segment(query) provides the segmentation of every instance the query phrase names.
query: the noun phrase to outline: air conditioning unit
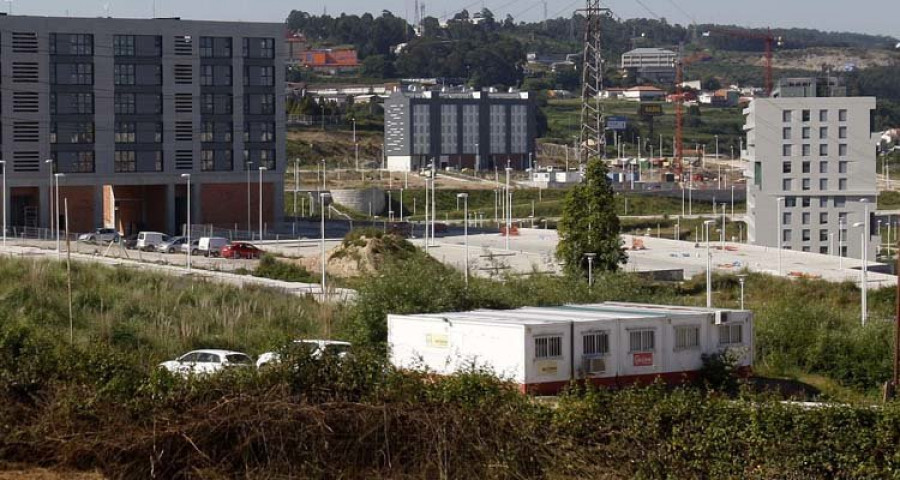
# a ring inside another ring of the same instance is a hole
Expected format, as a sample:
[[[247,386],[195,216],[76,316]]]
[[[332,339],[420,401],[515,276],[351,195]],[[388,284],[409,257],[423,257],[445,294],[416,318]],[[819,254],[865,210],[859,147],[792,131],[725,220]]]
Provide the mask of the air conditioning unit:
[[[724,323],[727,323],[729,319],[728,316],[728,312],[718,311],[715,314],[715,325],[720,325]]]
[[[586,375],[593,375],[605,373],[606,369],[605,364],[605,359],[600,357],[594,357],[590,358],[583,358],[583,370]]]

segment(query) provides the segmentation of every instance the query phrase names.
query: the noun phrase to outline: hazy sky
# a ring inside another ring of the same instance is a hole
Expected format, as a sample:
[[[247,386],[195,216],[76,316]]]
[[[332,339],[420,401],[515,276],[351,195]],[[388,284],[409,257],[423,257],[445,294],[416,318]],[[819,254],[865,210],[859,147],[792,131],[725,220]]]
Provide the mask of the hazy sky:
[[[858,0],[851,2],[832,0],[762,0],[737,2],[733,0],[607,0],[606,4],[621,18],[663,16],[671,23],[688,23],[693,19],[700,23],[721,23],[753,26],[804,27],[835,31],[849,31],[900,36],[900,2],[896,0]],[[413,17],[413,0],[106,0],[0,0],[0,8],[11,8],[14,14],[65,16],[103,16],[108,8],[111,17],[152,17],[155,8],[156,16],[177,16],[194,19],[267,21],[283,21],[290,10],[295,9],[321,14],[326,6],[328,14],[372,12],[376,14],[385,9],[391,10],[395,15]],[[419,0],[426,4],[426,15],[441,17],[462,9],[477,10],[484,6],[492,10],[498,18],[510,13],[518,20],[538,20],[543,18],[543,0]],[[569,16],[573,9],[582,5],[585,0],[547,0],[547,13],[550,17]]]

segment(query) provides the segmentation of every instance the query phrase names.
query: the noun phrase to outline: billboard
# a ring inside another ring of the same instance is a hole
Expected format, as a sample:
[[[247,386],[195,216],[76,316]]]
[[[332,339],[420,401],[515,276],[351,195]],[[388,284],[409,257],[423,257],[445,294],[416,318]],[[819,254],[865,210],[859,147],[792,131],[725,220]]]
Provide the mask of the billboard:
[[[660,116],[664,114],[663,109],[661,104],[655,103],[649,104],[641,104],[639,107],[638,114],[643,117],[652,116]]]
[[[610,116],[606,118],[606,129],[609,130],[623,131],[626,130],[627,124],[627,117],[621,116]]]

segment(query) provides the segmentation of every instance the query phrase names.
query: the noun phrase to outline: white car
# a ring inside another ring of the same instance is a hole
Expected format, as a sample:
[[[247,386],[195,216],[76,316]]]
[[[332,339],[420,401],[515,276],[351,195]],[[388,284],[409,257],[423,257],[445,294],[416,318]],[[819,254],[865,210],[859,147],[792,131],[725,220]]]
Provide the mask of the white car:
[[[79,235],[78,241],[87,242],[98,242],[102,243],[117,242],[121,236],[114,228],[98,228],[93,232]]]
[[[212,374],[233,367],[249,367],[253,365],[253,359],[245,353],[227,350],[207,349],[188,352],[175,360],[163,362],[159,366],[172,373],[187,377],[193,375]]]
[[[325,340],[295,340],[287,348],[296,349],[300,352],[307,351],[312,358],[319,358],[325,353],[338,355],[341,359],[349,353],[352,345],[348,342]],[[275,364],[280,362],[282,355],[278,352],[265,352],[258,357],[256,364],[258,369],[270,364]]]

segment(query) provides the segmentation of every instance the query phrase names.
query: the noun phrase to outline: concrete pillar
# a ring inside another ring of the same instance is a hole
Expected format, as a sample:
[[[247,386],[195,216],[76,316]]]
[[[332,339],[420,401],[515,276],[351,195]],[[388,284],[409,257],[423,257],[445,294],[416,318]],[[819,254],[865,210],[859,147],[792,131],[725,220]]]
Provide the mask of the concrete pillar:
[[[107,227],[104,223],[104,206],[103,185],[98,185],[94,187],[93,196],[94,211],[93,212],[93,222],[96,227]],[[112,228],[116,228],[113,224],[108,226]]]
[[[50,206],[51,200],[51,191],[49,185],[41,185],[39,188],[39,224],[41,228],[50,228],[51,222]]]
[[[168,184],[165,186],[166,192],[166,203],[165,207],[166,215],[166,224],[167,233],[174,234],[181,234],[181,225],[176,225],[176,219],[175,210],[176,206],[175,197],[175,184]]]
[[[273,202],[273,223],[275,224],[269,226],[268,230],[275,231],[275,228],[284,221],[284,184],[280,181],[276,181],[272,183],[272,190],[273,192],[271,201]]]
[[[191,219],[193,224],[202,224],[204,221],[202,203],[202,188],[204,188],[203,184],[198,182],[194,182],[192,177],[191,194]]]

